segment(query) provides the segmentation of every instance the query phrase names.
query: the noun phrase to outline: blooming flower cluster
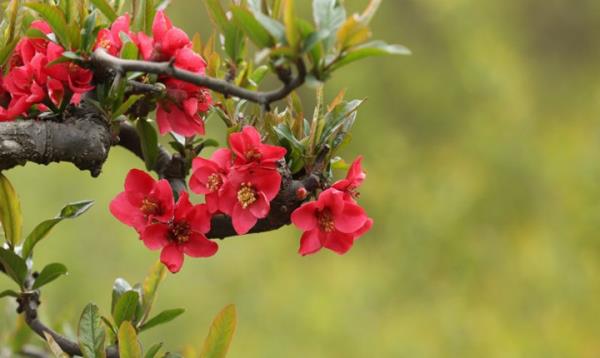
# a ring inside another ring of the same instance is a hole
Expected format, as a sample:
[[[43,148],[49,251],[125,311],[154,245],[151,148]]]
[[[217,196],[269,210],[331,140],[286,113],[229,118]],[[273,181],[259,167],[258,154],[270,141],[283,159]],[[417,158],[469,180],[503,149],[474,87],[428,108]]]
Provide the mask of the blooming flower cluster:
[[[143,171],[132,169],[127,176],[125,183],[125,191],[119,194],[110,204],[110,211],[121,222],[132,227],[140,234],[140,238],[150,250],[161,250],[160,260],[173,274],[181,269],[184,259],[184,254],[193,257],[210,257],[218,251],[218,245],[206,238],[205,234],[210,230],[211,217],[205,204],[192,205],[189,200],[188,194],[184,192],[175,204],[172,190],[168,181],[164,179],[157,181]]]
[[[47,105],[60,106],[66,100],[75,103],[79,101],[82,94],[93,89],[91,83],[94,73],[71,62],[57,62],[65,50],[59,45],[44,38],[34,38],[24,37],[17,44],[8,64],[9,68],[5,77],[0,79],[0,121],[11,121],[18,117],[26,114],[32,106],[37,106],[39,110],[48,110]],[[51,34],[50,26],[45,22],[37,20],[32,23],[30,27],[46,34]]]
[[[357,190],[367,176],[361,166],[362,156],[353,162],[345,179],[338,181],[330,188],[320,193],[316,201],[305,203],[293,212],[291,218],[292,222],[303,231],[299,252],[302,255],[309,255],[317,252],[324,247],[340,254],[344,254],[352,247],[355,240],[371,229],[373,220],[367,216],[363,208],[358,205],[356,201],[358,194]]]
[[[229,138],[230,149],[221,149],[216,151],[210,159],[196,158],[193,162],[193,172],[190,181],[190,187],[193,192],[205,195],[206,204],[211,213],[220,212],[231,216],[233,226],[236,232],[241,235],[248,233],[255,225],[258,220],[266,217],[270,210],[270,203],[278,194],[281,184],[281,176],[277,169],[277,162],[285,156],[286,152],[285,148],[262,143],[259,132],[253,127],[247,125],[241,132],[231,134]]]

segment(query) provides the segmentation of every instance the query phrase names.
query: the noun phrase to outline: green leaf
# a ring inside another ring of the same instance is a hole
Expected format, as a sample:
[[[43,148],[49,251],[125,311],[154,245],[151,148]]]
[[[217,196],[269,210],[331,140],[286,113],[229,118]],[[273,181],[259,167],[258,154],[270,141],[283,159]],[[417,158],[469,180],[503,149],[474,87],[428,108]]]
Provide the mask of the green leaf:
[[[70,356],[65,353],[50,334],[44,331],[44,335],[49,348],[53,355],[58,358],[69,358]]]
[[[300,41],[300,34],[298,30],[296,23],[296,18],[294,6],[294,0],[284,0],[284,22],[286,35],[289,46],[294,49],[297,49]]]
[[[401,45],[390,45],[382,41],[374,41],[355,48],[349,52],[333,64],[332,71],[356,61],[369,57],[391,55],[410,55],[411,51],[407,48]]]
[[[144,318],[148,316],[151,309],[156,296],[157,291],[160,284],[166,276],[167,272],[166,267],[158,260],[151,268],[148,273],[144,281],[143,286],[142,304],[144,312]]]
[[[10,277],[22,288],[24,283],[27,275],[27,266],[25,260],[12,251],[0,247],[0,263],[4,268],[9,277]]]
[[[155,129],[148,120],[141,118],[136,121],[136,128],[139,134],[142,148],[142,152],[147,170],[153,170],[159,152],[158,141],[158,137],[157,133]]]
[[[121,278],[117,278],[114,283],[113,286],[112,292],[111,309],[111,313],[114,315],[116,305],[119,300],[124,293],[128,291],[131,291],[132,289],[131,285],[125,280]]]
[[[4,45],[0,50],[0,66],[4,65],[10,56],[15,47],[19,40],[18,38]]]
[[[249,80],[255,84],[257,87],[262,82],[268,73],[270,68],[266,65],[262,65],[255,69],[249,77]]]
[[[92,11],[89,16],[87,16],[84,22],[83,30],[82,47],[81,47],[84,52],[90,51],[95,41],[96,36],[94,31],[96,26],[96,17],[97,11]]]
[[[226,33],[230,29],[231,25],[227,18],[224,10],[221,4],[220,0],[204,0],[205,5],[213,22],[221,29],[221,32]]]
[[[324,31],[324,36],[326,39],[324,42],[324,47],[325,53],[328,53],[335,41],[337,31],[346,19],[346,12],[341,2],[337,0],[313,0],[313,16],[318,29]]]
[[[85,358],[103,358],[106,356],[104,346],[106,337],[105,332],[101,324],[101,318],[98,307],[91,303],[84,308],[79,322],[78,333],[78,339],[80,348]]]
[[[144,97],[144,95],[132,95],[128,97],[128,99],[119,106],[116,111],[114,111],[112,115],[113,119],[115,119],[120,116],[124,114],[140,99]]]
[[[231,9],[234,20],[238,25],[255,44],[260,48],[268,48],[274,46],[274,41],[270,34],[254,16],[250,11],[240,6],[232,6]]]
[[[120,57],[124,59],[137,60],[138,58],[138,51],[139,53],[138,47],[126,36],[122,36],[128,39],[128,41],[123,41],[123,46],[121,50],[121,54]]]
[[[12,185],[8,179],[4,175],[0,173],[0,222],[4,230],[5,237],[12,247],[18,245],[21,239],[22,221],[20,202]]]
[[[22,250],[22,256],[26,258],[31,255],[36,244],[47,236],[53,227],[64,219],[73,219],[83,214],[93,206],[94,202],[92,201],[83,201],[79,202],[71,203],[62,208],[60,213],[55,218],[47,220],[37,225],[31,233],[26,237]]]
[[[67,268],[63,264],[57,263],[53,263],[44,267],[35,281],[32,287],[33,289],[37,289],[53,281],[62,275],[67,274]]]
[[[185,309],[172,309],[163,311],[149,320],[140,327],[140,332],[147,330],[161,324],[167,323],[173,320],[185,312]]]
[[[6,31],[6,41],[11,42],[15,39],[17,23],[20,7],[20,0],[10,0],[9,4],[7,4],[6,9],[4,14],[8,20],[8,25]]]
[[[132,321],[134,320],[139,300],[139,296],[137,292],[133,291],[127,291],[120,297],[115,306],[113,317],[116,326],[121,327],[121,323],[125,321]]]
[[[114,9],[111,6],[106,0],[90,0],[95,7],[104,15],[107,17],[107,18],[111,23],[115,21],[115,20],[118,16]]]
[[[237,321],[236,316],[235,305],[228,305],[215,317],[209,330],[208,336],[206,337],[200,357],[205,358],[222,358],[226,356],[228,350],[235,331]]]
[[[58,7],[40,3],[28,3],[24,5],[39,13],[40,17],[47,21],[56,37],[60,43],[64,48],[69,49],[70,47],[69,34],[65,17],[63,11]]]
[[[280,42],[285,42],[285,29],[284,25],[280,22],[262,13],[254,12],[254,15],[256,19],[275,39]]]
[[[152,27],[153,21],[155,17],[156,11],[153,0],[145,0],[145,11],[144,15],[145,25],[144,30],[147,34],[151,34]]]
[[[119,348],[119,352],[120,358],[142,358],[142,352],[141,347],[137,339],[137,334],[135,329],[130,322],[124,321],[120,326],[118,334]]]
[[[12,297],[16,298],[19,297],[19,294],[16,292],[12,290],[5,290],[0,292],[0,298],[8,297]]]
[[[146,354],[145,354],[144,358],[154,358],[158,353],[162,347],[163,345],[163,343],[158,343],[156,344],[155,344],[147,350]]]

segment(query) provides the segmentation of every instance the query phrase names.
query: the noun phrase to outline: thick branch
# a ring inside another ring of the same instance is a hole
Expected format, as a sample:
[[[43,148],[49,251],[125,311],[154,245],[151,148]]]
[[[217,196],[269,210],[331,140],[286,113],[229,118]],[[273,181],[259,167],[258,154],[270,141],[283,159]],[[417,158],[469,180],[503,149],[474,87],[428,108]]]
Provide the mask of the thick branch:
[[[86,106],[81,108],[72,107],[66,112],[62,121],[42,120],[44,121],[30,120],[0,123],[0,171],[12,168],[18,165],[23,165],[29,161],[44,165],[54,162],[68,161],[74,164],[81,170],[89,170],[93,176],[99,175],[103,164],[107,157],[111,143],[111,138],[107,122],[96,110]]]
[[[284,98],[304,83],[306,76],[306,68],[304,63],[300,58],[296,63],[298,73],[296,77],[288,81],[279,89],[267,92],[261,92],[249,90],[232,84],[232,83],[222,80],[213,78],[177,68],[170,62],[155,62],[135,60],[127,60],[116,57],[109,54],[102,48],[98,48],[92,55],[91,60],[93,66],[99,71],[106,69],[112,69],[121,73],[130,72],[138,72],[149,73],[168,76],[203,87],[207,88],[227,96],[233,96],[244,99],[267,106],[272,103]]]

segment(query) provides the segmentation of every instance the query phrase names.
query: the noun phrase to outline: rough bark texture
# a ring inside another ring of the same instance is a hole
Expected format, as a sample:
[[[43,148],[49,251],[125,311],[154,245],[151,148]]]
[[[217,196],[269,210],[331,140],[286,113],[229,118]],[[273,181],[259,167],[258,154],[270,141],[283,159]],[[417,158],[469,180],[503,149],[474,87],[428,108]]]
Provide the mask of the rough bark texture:
[[[26,120],[11,122],[0,122],[0,171],[9,169],[19,165],[25,165],[28,161],[46,165],[52,162],[71,162],[81,170],[89,170],[94,177],[100,174],[102,166],[108,155],[111,144],[111,135],[106,119],[96,110],[87,106],[82,108],[72,107],[65,112],[64,119],[60,121],[46,120]]]

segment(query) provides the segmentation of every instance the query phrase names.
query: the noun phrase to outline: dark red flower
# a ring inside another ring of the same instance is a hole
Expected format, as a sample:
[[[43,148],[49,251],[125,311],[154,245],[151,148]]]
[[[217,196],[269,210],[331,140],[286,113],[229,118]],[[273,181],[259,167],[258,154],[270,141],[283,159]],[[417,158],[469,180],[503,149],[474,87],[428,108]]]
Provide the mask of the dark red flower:
[[[167,98],[158,103],[156,116],[160,134],[164,134],[171,131],[184,136],[203,135],[205,131],[204,123],[201,114],[207,111],[211,103],[211,98],[207,90],[198,87],[190,88],[190,84],[174,79],[168,79],[164,82],[167,88]]]
[[[286,153],[286,149],[282,147],[265,144],[262,143],[260,134],[253,126],[245,126],[241,132],[231,134],[229,137],[230,148],[235,155],[234,161],[235,165],[240,166],[241,170],[253,166],[260,167],[266,169],[276,169],[278,161],[284,157]]]
[[[339,254],[344,254],[352,247],[355,240],[371,228],[372,222],[367,216],[364,210],[353,201],[346,199],[344,193],[334,188],[330,188],[322,192],[316,201],[305,203],[293,212],[291,218],[292,222],[303,231],[299,253],[304,256],[315,253],[323,247],[327,248]]]
[[[193,171],[190,180],[190,189],[195,193],[205,195],[205,202],[210,213],[216,213],[219,209],[219,198],[221,189],[227,178],[231,164],[231,152],[227,149],[223,148],[214,152],[210,160],[199,157],[194,159],[192,163]]]
[[[22,66],[12,68],[4,79],[3,84],[6,91],[10,94],[11,98],[10,102],[7,108],[0,112],[0,119],[5,121],[13,119],[27,112],[32,105],[42,102],[46,98],[47,94],[46,83],[47,85],[47,76],[44,71],[48,59],[40,53],[36,53],[30,61]]]
[[[130,19],[129,14],[125,14],[120,16],[114,21],[109,29],[105,28],[101,29],[98,33],[96,43],[93,49],[101,48],[105,49],[110,55],[117,56],[120,54],[123,43],[121,37],[121,33],[123,33],[129,37],[137,45],[137,36],[130,32]]]
[[[362,156],[358,156],[351,165],[348,171],[346,178],[338,181],[333,184],[332,187],[341,191],[342,191],[352,198],[357,198],[359,194],[357,190],[366,178],[366,174],[363,170],[361,164],[363,158]]]
[[[275,170],[256,169],[240,172],[233,168],[222,188],[221,194],[219,197],[219,210],[231,216],[234,229],[240,235],[246,234],[255,225],[258,220],[266,217],[270,210],[270,203],[278,194],[281,184],[281,175]]]
[[[170,184],[165,179],[156,181],[148,174],[140,170],[132,169],[128,174],[125,181],[125,191],[117,195],[110,204],[110,210],[113,215],[123,223],[134,228],[140,233],[150,224],[155,220],[163,222],[167,222],[173,218],[174,204],[173,193]]]
[[[193,206],[190,202],[187,192],[183,192],[180,197],[175,207],[173,219],[167,222],[160,222],[149,225],[141,234],[141,238],[146,246],[152,250],[161,250],[160,260],[172,273],[176,273],[181,269],[184,259],[184,254],[193,257],[209,257],[214,255],[218,249],[218,245],[214,242],[207,239],[205,235],[210,229],[211,217],[205,205],[199,205]]]

